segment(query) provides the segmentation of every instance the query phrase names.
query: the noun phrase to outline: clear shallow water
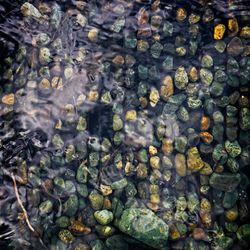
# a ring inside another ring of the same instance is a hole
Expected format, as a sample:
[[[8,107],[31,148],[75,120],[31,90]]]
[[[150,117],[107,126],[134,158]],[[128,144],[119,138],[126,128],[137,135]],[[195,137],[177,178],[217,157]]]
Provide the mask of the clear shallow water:
[[[49,1],[42,3],[2,3],[1,8],[1,77],[1,146],[0,150],[1,168],[1,219],[15,232],[10,239],[17,249],[32,249],[36,247],[54,249],[158,249],[166,247],[173,249],[245,249],[249,235],[248,191],[249,137],[249,100],[247,96],[249,89],[249,33],[248,2],[194,1],[188,4],[184,1],[167,2],[153,1],[89,1]],[[124,211],[130,211],[138,208],[132,233],[124,229]],[[22,209],[15,193],[12,173],[17,183],[18,193],[25,210]],[[104,223],[96,211],[109,210],[104,212],[111,222]],[[148,233],[147,224],[156,230],[154,238],[152,232]],[[27,218],[21,215],[27,210]],[[29,221],[32,228],[26,227]]]

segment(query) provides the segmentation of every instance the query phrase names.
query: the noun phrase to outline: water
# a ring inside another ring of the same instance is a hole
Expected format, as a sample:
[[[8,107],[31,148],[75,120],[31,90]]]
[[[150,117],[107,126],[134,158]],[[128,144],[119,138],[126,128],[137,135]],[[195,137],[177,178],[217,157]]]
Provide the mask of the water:
[[[249,101],[248,97],[250,76],[249,45],[250,34],[249,21],[250,11],[248,1],[142,1],[108,1],[31,1],[29,5],[23,1],[0,1],[0,172],[0,216],[2,223],[0,239],[0,248],[31,249],[168,249],[247,249],[249,237],[249,178]],[[138,209],[131,225],[133,232],[124,229],[125,211]],[[113,219],[103,225],[95,211],[111,210]],[[219,24],[226,28],[225,34],[216,39],[215,29]],[[146,214],[150,215],[156,222],[147,219]],[[148,232],[147,224],[154,232]],[[231,29],[228,20],[233,23]]]

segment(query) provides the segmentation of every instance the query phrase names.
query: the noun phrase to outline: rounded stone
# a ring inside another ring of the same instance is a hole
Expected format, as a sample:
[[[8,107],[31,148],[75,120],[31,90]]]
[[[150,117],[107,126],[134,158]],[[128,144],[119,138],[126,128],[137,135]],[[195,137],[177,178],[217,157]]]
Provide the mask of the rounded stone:
[[[94,216],[98,223],[100,223],[102,225],[106,225],[110,223],[113,219],[113,213],[107,210],[103,210],[99,211],[96,211],[94,214]]]
[[[175,86],[179,89],[185,89],[186,85],[187,87],[188,81],[188,76],[186,71],[184,67],[180,66],[179,69],[178,67],[175,73]]]

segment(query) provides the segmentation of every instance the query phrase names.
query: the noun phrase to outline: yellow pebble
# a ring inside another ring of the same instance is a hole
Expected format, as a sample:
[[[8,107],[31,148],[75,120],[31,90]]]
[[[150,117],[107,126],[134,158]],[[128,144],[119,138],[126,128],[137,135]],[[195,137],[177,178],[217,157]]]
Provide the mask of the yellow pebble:
[[[244,26],[246,27],[243,27],[240,33],[240,36],[246,38],[250,38],[250,27],[248,26]]]
[[[162,141],[162,150],[164,154],[168,154],[167,155],[172,153],[173,149],[173,143],[171,139],[164,138]]]
[[[157,154],[157,148],[151,145],[149,147],[149,153],[152,157],[153,156]]]
[[[176,17],[177,21],[184,21],[186,19],[187,15],[186,10],[183,8],[179,8],[177,11],[177,16]]]
[[[111,187],[107,185],[101,184],[100,187],[100,189],[103,195],[106,196],[110,195],[112,192],[112,188]]]
[[[211,212],[211,204],[208,199],[204,198],[202,198],[200,206],[201,210],[209,212],[210,210]]]
[[[15,101],[15,97],[13,93],[9,94],[8,94],[2,97],[2,102],[5,104],[9,105],[13,105]]]
[[[159,169],[160,167],[160,158],[158,156],[154,156],[150,158],[150,166],[154,169]]]
[[[93,101],[93,102],[98,100],[99,94],[96,90],[91,90],[89,93],[88,99],[90,100],[88,101]]]
[[[93,28],[88,32],[88,36],[89,40],[94,41],[96,41],[98,36],[98,32],[99,32],[97,28]]]
[[[43,89],[49,89],[50,87],[50,81],[47,79],[46,78],[42,79],[42,81],[40,83],[40,87]]]
[[[214,31],[214,38],[215,40],[219,40],[223,38],[226,28],[225,25],[221,24],[219,24],[215,26]]]
[[[150,197],[150,202],[154,204],[159,204],[160,202],[160,198],[159,194],[151,194]]]
[[[170,75],[166,75],[168,76],[165,76],[162,82],[162,85],[160,90],[160,94],[163,100],[167,101],[169,97],[173,95],[174,91],[174,87],[172,77]]]
[[[237,219],[238,215],[238,209],[236,205],[235,207],[229,210],[225,211],[225,216],[228,221],[235,221]]]
[[[197,69],[193,66],[190,70],[189,73],[189,77],[192,82],[194,82],[198,80],[198,73]]]
[[[126,112],[125,119],[128,121],[135,121],[137,118],[137,114],[135,110],[130,110]]]
[[[157,89],[155,88],[151,88],[150,95],[149,97],[151,106],[154,107],[156,106],[159,100],[159,93]]]
[[[176,240],[180,238],[181,237],[180,233],[176,227],[177,226],[172,225],[170,231],[170,237],[172,240]]]
[[[239,29],[238,23],[236,18],[234,16],[232,19],[231,17],[228,21],[228,28],[231,34],[232,35],[236,35],[238,33]]]

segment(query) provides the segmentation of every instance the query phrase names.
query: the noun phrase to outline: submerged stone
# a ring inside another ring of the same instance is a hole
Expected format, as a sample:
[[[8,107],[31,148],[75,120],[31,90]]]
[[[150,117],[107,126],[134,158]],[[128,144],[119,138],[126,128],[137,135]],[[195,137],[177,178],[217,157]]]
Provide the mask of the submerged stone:
[[[96,211],[94,214],[95,217],[98,222],[99,223],[103,225],[105,225],[109,223],[113,220],[113,213],[107,210],[103,210],[99,211]]]
[[[238,156],[238,154],[239,156],[241,152],[241,148],[238,142],[237,141],[231,142],[227,140],[225,143],[225,148],[229,155],[234,158]]]
[[[241,178],[240,174],[222,173],[213,173],[210,178],[209,181],[210,186],[216,189],[226,192],[233,192],[238,186],[241,180]]]
[[[229,43],[227,47],[227,51],[229,55],[236,56],[242,53],[244,49],[243,44],[240,38],[236,37],[234,37]]]
[[[186,71],[184,67],[182,67],[182,66],[178,68],[175,73],[175,86],[179,89],[185,89],[186,85],[187,87],[188,81],[188,76]]]
[[[122,232],[127,234],[140,241],[154,248],[161,249],[165,249],[167,245],[168,231],[169,231],[168,226],[165,222],[155,215],[152,211],[148,209],[138,208],[131,208],[125,209],[119,222],[119,228]]]

